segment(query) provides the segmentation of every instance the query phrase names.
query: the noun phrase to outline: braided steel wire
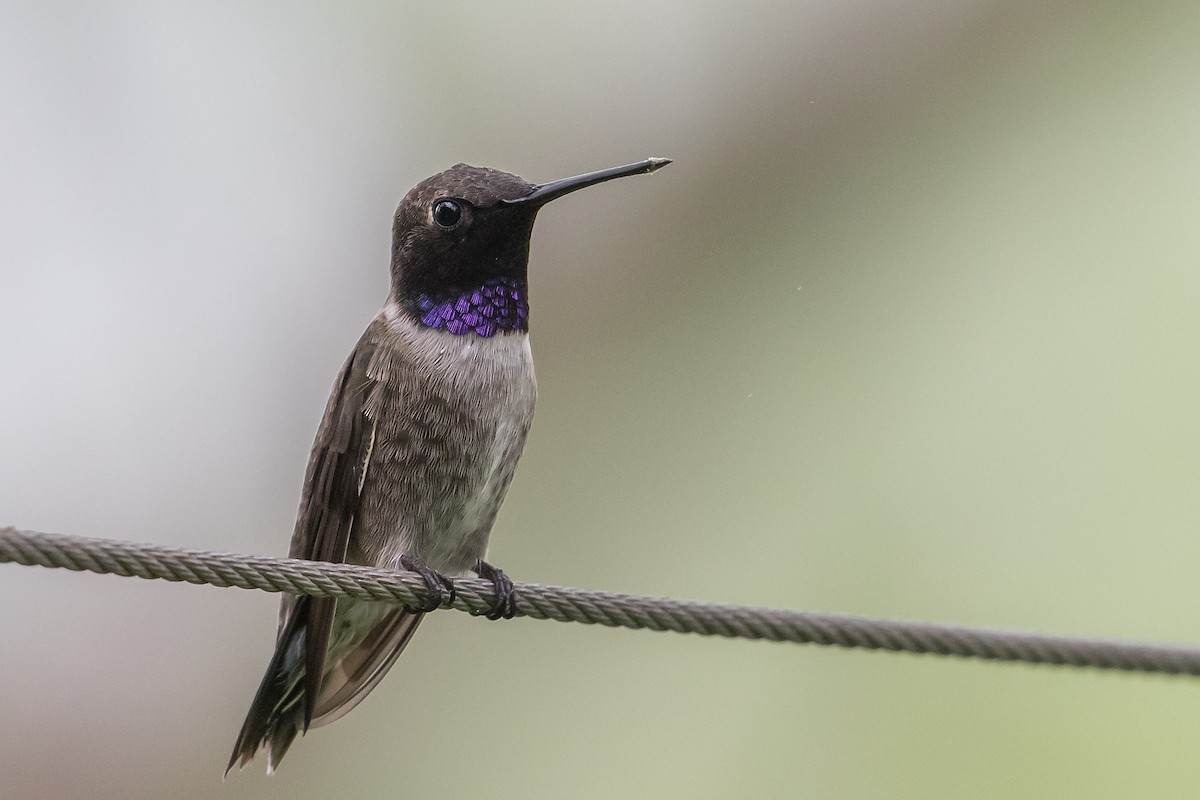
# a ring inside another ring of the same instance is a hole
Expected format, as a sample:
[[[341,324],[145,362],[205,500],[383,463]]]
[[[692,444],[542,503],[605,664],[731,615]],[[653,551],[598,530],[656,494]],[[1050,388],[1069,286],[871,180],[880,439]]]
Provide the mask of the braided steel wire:
[[[1017,632],[824,613],[759,608],[630,595],[545,585],[516,583],[516,614],[531,618],[694,634],[1016,662],[1180,675],[1200,676],[1200,649]],[[417,607],[423,605],[428,593],[422,578],[413,573],[339,564],[203,551],[18,530],[0,527],[0,562],[303,595],[379,600]],[[455,579],[456,598],[442,606],[482,615],[492,608],[494,594],[491,582],[473,578]]]

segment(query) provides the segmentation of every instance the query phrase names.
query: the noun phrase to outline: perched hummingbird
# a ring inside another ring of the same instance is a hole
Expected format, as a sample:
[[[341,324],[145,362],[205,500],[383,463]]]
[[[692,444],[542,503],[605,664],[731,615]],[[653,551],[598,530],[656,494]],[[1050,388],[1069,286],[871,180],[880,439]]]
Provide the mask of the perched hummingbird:
[[[390,292],[386,304],[369,325],[338,375],[314,442],[290,548],[290,557],[417,571],[431,591],[429,606],[415,610],[381,602],[284,596],[274,652],[238,737],[227,769],[248,763],[260,747],[267,748],[268,772],[275,770],[297,733],[332,722],[351,710],[375,687],[405,647],[423,617],[453,591],[452,578],[472,571],[494,584],[497,599],[489,618],[513,616],[513,585],[502,571],[484,561],[490,531],[519,459],[534,412],[536,387],[528,334],[528,258],[534,218],[543,205],[570,192],[614,178],[652,172],[671,162],[655,158],[539,185],[502,171],[459,164],[416,185],[403,199],[394,216]]]

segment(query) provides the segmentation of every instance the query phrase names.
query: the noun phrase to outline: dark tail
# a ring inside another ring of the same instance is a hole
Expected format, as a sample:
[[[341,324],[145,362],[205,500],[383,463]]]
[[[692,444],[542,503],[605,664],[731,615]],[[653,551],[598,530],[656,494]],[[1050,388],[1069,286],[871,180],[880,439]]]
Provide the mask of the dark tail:
[[[268,759],[267,772],[273,772],[297,734],[305,730],[303,694],[305,628],[295,623],[306,615],[291,614],[291,623],[282,631],[271,659],[237,738],[225,775],[236,765],[241,767],[250,762],[260,747],[266,747]]]
[[[293,607],[278,638],[276,648],[239,734],[225,774],[235,766],[246,766],[261,747],[267,750],[267,771],[273,773],[295,738],[309,727],[305,714],[312,713],[311,727],[318,727],[336,720],[353,708],[378,684],[404,648],[424,615],[379,602],[343,601],[337,605],[339,618],[357,618],[361,625],[335,626],[331,649],[317,696],[310,704],[306,699],[306,608]],[[360,631],[349,640],[344,639],[346,629]],[[297,605],[308,602],[310,598],[300,598]]]

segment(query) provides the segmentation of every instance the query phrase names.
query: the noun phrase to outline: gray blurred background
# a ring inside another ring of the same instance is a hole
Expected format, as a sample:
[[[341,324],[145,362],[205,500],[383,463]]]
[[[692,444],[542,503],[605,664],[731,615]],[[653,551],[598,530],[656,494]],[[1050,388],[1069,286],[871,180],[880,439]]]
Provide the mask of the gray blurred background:
[[[1197,643],[1200,545],[1200,6],[1189,0],[1135,4],[949,0],[751,4],[567,4],[7,3],[0,22],[0,525],[261,554],[285,553],[308,449],[335,372],[386,294],[391,210],[411,184],[458,161],[497,166],[538,182],[660,154],[677,160],[668,170],[574,195],[542,213],[532,247],[533,339],[542,391],[537,422],[493,539],[491,558],[517,579],[702,599],[1114,637]],[[1200,685],[1187,682],[630,632],[522,620],[492,624],[452,612],[434,615],[381,687],[349,717],[298,742],[274,777],[260,763],[221,784],[220,773],[272,647],[277,598],[268,594],[0,566],[0,795],[6,798],[574,797],[1185,797],[1200,793]]]

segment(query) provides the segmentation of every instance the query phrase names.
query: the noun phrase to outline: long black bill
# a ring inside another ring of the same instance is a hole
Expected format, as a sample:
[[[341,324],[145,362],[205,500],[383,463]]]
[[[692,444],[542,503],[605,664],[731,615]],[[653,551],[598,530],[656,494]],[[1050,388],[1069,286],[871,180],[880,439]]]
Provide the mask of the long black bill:
[[[651,173],[672,162],[668,158],[650,158],[642,161],[622,166],[605,169],[555,181],[537,186],[531,193],[521,198],[501,201],[505,205],[528,204],[541,205],[574,191],[606,181],[617,178],[639,174]]]

